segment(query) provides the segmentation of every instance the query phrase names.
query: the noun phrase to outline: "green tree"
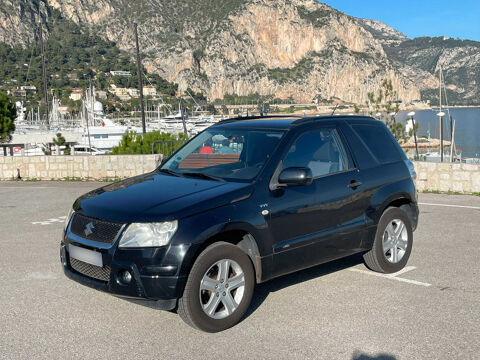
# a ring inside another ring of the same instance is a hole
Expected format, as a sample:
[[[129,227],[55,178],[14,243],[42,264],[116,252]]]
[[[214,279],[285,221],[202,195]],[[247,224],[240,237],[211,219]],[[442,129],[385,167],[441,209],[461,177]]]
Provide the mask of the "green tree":
[[[0,143],[2,143],[11,141],[11,135],[15,129],[15,125],[14,122],[16,118],[16,107],[13,101],[4,93],[0,91]]]
[[[228,115],[229,113],[228,109],[226,105],[222,105],[222,111],[223,115]]]
[[[369,114],[376,117],[379,113],[379,120],[384,120],[387,126],[388,126],[392,133],[400,143],[407,141],[407,140],[404,134],[405,130],[403,124],[395,122],[395,114],[398,113],[400,105],[396,100],[397,94],[393,87],[391,80],[384,80],[381,87],[376,94],[371,92],[367,94],[368,99],[367,108]],[[355,112],[358,107],[355,106]]]
[[[56,145],[57,151],[57,155],[60,155],[61,152],[60,147],[64,145],[66,141],[64,137],[63,137],[61,133],[57,133],[55,138],[52,139],[53,143]]]
[[[127,131],[124,135],[119,145],[113,148],[111,154],[117,155],[120,154],[152,154],[152,146],[155,141],[165,141],[188,140],[183,134],[175,135],[158,131],[149,132],[145,134],[138,134],[133,131]],[[162,150],[164,156],[170,156],[173,151],[179,148],[182,143],[183,142],[180,141],[176,142],[172,142],[171,146],[167,146],[165,150],[158,147],[154,147],[154,153],[161,153]]]

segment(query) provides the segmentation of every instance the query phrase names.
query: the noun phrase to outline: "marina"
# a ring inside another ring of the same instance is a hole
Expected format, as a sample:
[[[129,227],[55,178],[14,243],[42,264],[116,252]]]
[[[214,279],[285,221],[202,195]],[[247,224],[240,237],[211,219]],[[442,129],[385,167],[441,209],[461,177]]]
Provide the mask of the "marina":
[[[72,146],[92,148],[91,153],[107,153],[119,144],[126,132],[142,133],[142,128],[135,119],[127,118],[110,118],[104,113],[103,104],[95,99],[95,87],[86,91],[82,106],[84,110],[81,117],[66,119],[59,111],[59,102],[53,98],[48,121],[42,120],[39,114],[32,111],[27,113],[21,101],[16,102],[17,112],[16,129],[12,136],[12,141],[7,147],[11,149],[9,155],[5,144],[0,155],[27,156],[44,155],[43,149],[49,149],[52,145],[52,139],[60,132],[67,140],[67,144]],[[146,112],[146,132],[157,131],[176,135],[185,134],[189,137],[194,136],[221,119],[212,115],[208,116],[202,113],[198,115],[191,115],[180,109],[176,113],[172,113],[171,108],[158,106]],[[80,150],[79,154],[86,154]]]
[[[454,108],[450,110],[451,118],[455,120],[455,141],[456,153],[466,162],[475,162],[480,163],[480,108]],[[415,120],[418,125],[418,131],[419,143],[427,139],[435,139],[430,146],[421,147],[421,154],[431,154],[436,152],[438,157],[439,146],[438,142],[439,136],[439,124],[437,111],[433,110],[421,110],[416,112],[415,116]],[[444,119],[444,134],[445,144],[450,145],[452,130],[450,119]],[[401,112],[396,116],[396,120],[406,125],[408,116],[408,112]]]

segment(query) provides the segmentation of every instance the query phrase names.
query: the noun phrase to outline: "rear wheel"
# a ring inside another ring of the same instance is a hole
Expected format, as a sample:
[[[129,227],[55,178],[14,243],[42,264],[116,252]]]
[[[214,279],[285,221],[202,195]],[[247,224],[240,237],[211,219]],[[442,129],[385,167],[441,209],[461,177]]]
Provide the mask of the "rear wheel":
[[[392,207],[387,209],[382,215],[380,219],[372,249],[364,254],[364,260],[368,268],[374,271],[385,273],[393,273],[402,270],[407,262],[411,252],[413,243],[413,235],[412,226],[408,216],[402,209]]]
[[[238,323],[247,310],[252,298],[254,287],[254,269],[248,256],[237,246],[224,242],[220,242],[209,246],[199,255],[192,268],[188,278],[182,298],[179,300],[177,312],[186,323],[198,329],[209,332],[216,332],[224,330]]]

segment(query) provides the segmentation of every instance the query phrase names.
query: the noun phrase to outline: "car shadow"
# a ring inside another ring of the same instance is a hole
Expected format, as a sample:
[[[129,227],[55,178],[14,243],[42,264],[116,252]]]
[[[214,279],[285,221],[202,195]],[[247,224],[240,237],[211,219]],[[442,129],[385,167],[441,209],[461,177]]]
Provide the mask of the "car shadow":
[[[355,352],[352,356],[352,360],[394,360],[398,359],[394,356],[390,354],[380,354],[373,356],[363,353],[359,353]]]
[[[290,286],[294,285],[320,277],[339,271],[355,266],[364,262],[361,254],[356,254],[351,256],[330,262],[280,277],[261,284],[257,285],[249,308],[242,319],[242,321],[251,315],[266,299],[270,293],[279,291]]]
[[[259,308],[266,299],[270,293],[276,292],[288,287],[323,276],[355,266],[364,262],[361,254],[356,254],[351,256],[306,269],[271,280],[261,284],[256,285],[253,297],[250,305],[247,311],[240,321],[243,321]],[[140,299],[120,298],[120,299],[142,306],[157,310],[167,310],[162,307],[161,302],[150,300]],[[176,309],[166,311],[176,312]],[[369,359],[367,358],[360,358],[360,360]]]

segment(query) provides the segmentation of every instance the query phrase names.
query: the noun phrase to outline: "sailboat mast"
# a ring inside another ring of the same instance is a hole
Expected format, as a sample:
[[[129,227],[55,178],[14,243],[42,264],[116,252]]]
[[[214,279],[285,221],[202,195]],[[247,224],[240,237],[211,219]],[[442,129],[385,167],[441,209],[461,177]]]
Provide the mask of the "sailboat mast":
[[[137,24],[135,20],[134,25],[134,30],[136,45],[137,68],[137,72],[139,84],[139,90],[140,94],[139,95],[140,99],[141,113],[142,128],[143,134],[146,134],[145,112],[143,94],[143,87],[142,72],[139,45],[137,28]]]
[[[443,134],[443,116],[439,116],[439,127],[440,147],[440,154],[441,162],[443,162]],[[440,81],[439,92],[440,112],[441,114],[442,110],[442,85],[443,77],[442,66],[440,66],[439,81]]]
[[[46,121],[47,129],[49,126],[49,108],[48,93],[47,84],[46,67],[44,50],[43,35],[43,30],[41,22],[41,19],[39,19],[39,37],[41,52],[42,69],[43,85],[44,99],[46,110]]]
[[[86,100],[88,96],[88,94],[85,94],[85,99],[83,108],[84,108],[85,119],[86,121],[87,134],[88,138],[89,149],[90,155],[92,150],[91,147],[91,142],[89,129],[89,125],[88,116],[89,118],[88,111],[88,105],[86,102]]]

